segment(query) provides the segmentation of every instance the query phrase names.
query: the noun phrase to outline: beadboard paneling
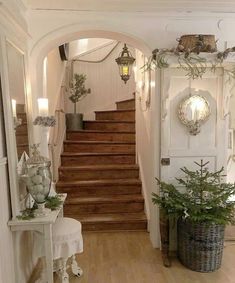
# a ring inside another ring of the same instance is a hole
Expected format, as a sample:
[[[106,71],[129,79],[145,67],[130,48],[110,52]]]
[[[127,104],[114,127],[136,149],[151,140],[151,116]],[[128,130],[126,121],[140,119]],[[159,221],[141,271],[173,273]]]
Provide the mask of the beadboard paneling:
[[[86,83],[86,87],[91,89],[91,93],[87,95],[84,99],[79,102],[77,109],[79,113],[84,113],[84,119],[94,119],[94,111],[115,109],[115,102],[133,97],[132,95],[135,90],[134,75],[132,71],[132,75],[129,81],[125,84],[121,79],[119,74],[119,70],[117,64],[115,60],[119,55],[123,47],[121,42],[110,55],[106,60],[100,63],[94,63],[74,62],[74,73],[85,74],[87,78]],[[97,50],[84,56],[81,56],[80,59],[84,60],[95,61],[99,60],[105,57],[114,46],[116,42],[113,44]],[[73,104],[66,98],[66,113],[73,112]],[[128,46],[134,57],[134,49]]]

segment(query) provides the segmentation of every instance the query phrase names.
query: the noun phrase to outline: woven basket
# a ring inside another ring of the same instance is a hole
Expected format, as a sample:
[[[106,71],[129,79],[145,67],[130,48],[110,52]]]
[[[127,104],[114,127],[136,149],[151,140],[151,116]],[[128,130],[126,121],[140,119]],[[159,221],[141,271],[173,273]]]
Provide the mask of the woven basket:
[[[216,43],[214,35],[205,35],[194,34],[190,35],[184,35],[180,37],[178,47],[177,47],[179,51],[186,51],[188,50],[198,52],[213,52],[217,51]]]
[[[225,225],[218,225],[214,224],[210,225],[206,225],[205,223],[192,223],[188,221],[180,219],[178,221],[178,256],[181,263],[190,269],[195,271],[202,272],[211,272],[216,270],[220,268],[222,259],[224,238]]]

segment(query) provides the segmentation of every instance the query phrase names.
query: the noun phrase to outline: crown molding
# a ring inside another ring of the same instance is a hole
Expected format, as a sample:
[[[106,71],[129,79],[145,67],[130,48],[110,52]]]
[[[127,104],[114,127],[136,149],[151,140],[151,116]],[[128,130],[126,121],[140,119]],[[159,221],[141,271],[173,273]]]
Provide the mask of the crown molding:
[[[0,26],[3,26],[5,32],[11,32],[11,31],[19,36],[22,36],[26,38],[31,38],[31,37],[27,30],[27,24],[23,25],[4,3],[1,0],[0,5],[0,18],[1,22]],[[21,0],[17,0],[15,1],[19,1]]]

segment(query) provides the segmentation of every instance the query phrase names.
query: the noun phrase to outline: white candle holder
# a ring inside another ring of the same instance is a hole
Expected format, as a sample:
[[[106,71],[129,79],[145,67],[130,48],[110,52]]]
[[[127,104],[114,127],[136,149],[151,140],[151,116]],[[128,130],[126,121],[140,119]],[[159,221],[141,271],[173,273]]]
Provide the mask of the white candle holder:
[[[179,106],[178,112],[178,116],[180,120],[188,129],[190,134],[196,136],[200,131],[201,125],[206,122],[209,117],[211,113],[209,103],[206,99],[206,98],[200,95],[191,95],[188,97],[184,98],[181,102]]]
[[[35,217],[43,217],[50,214],[51,210],[50,209],[45,207],[45,203],[41,203],[43,204],[37,204],[38,207],[35,211]]]

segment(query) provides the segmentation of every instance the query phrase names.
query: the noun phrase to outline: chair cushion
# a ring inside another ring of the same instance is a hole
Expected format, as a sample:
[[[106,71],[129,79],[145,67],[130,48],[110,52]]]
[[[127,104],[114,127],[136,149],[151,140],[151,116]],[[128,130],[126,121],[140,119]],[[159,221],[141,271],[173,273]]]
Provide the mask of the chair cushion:
[[[53,238],[53,255],[54,259],[62,258],[67,258],[73,255],[74,254],[83,252],[83,240],[81,232],[81,224],[80,222],[76,220],[71,218],[64,217],[62,218],[58,218],[56,222],[53,226],[52,232]]]

